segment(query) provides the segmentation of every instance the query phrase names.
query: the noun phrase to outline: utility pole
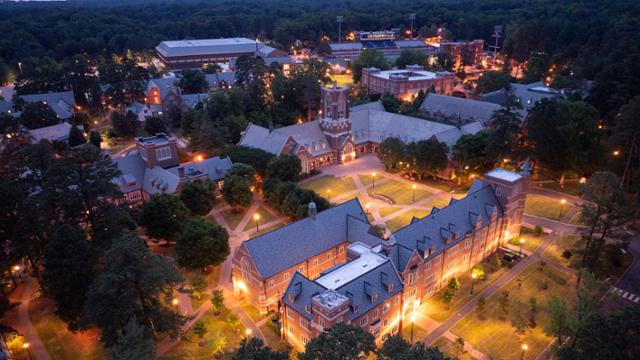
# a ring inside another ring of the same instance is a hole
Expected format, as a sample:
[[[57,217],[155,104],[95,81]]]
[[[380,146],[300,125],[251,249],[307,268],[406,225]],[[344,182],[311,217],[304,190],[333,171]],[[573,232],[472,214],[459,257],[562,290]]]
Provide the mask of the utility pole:
[[[496,60],[497,50],[499,46],[499,39],[501,38],[502,30],[503,29],[502,25],[498,25],[494,26],[494,32],[492,36],[495,40],[494,46],[490,46],[488,47],[493,49],[493,63],[495,66]]]
[[[341,24],[342,24],[344,20],[344,16],[337,16],[336,18],[338,25],[339,29],[338,36],[338,42],[341,42]]]
[[[414,22],[416,18],[416,14],[414,13],[410,13],[409,15],[409,19],[411,22],[411,29],[410,38],[412,39],[414,38],[413,33],[414,35]]]

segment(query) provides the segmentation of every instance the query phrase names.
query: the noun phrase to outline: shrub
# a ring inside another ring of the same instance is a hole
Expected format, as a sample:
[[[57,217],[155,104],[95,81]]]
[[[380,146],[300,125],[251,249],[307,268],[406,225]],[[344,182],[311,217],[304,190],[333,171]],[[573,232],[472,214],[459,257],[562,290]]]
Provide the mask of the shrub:
[[[534,229],[534,234],[537,236],[541,236],[543,232],[543,230],[541,226],[540,225],[536,225]]]
[[[572,257],[572,252],[569,250],[564,250],[562,254],[562,257],[568,260]]]

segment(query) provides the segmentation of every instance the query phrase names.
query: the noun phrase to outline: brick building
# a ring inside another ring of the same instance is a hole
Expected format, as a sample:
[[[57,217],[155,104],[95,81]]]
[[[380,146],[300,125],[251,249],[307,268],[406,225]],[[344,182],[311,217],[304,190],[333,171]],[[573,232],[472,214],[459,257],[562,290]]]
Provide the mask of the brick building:
[[[235,292],[244,296],[263,311],[280,309],[282,321],[281,335],[298,349],[303,349],[306,343],[325,329],[340,321],[358,324],[375,335],[378,343],[401,329],[405,317],[445,286],[451,278],[458,277],[495,252],[509,239],[520,232],[530,168],[527,162],[519,174],[499,168],[493,170],[474,182],[467,195],[460,200],[452,199],[449,205],[441,209],[434,207],[430,215],[423,218],[413,218],[410,223],[384,240],[372,234],[371,228],[357,198],[317,214],[314,203],[310,204],[309,217],[269,233],[244,242],[233,256],[232,275]]]
[[[136,139],[136,150],[121,156],[112,159],[122,174],[113,180],[124,194],[125,202],[130,203],[138,203],[146,200],[152,195],[158,193],[175,193],[179,191],[181,185],[186,182],[201,179],[209,179],[215,182],[217,193],[221,189],[224,176],[232,164],[229,158],[214,157],[206,159],[197,158],[193,161],[180,163],[177,143],[176,139],[165,134],[160,133],[153,136]]]
[[[440,42],[440,52],[450,55],[454,60],[457,67],[461,64],[470,65],[481,65],[484,54],[484,40],[479,39],[477,40],[467,41],[445,42]]]
[[[361,87],[369,94],[378,94],[382,95],[389,94],[406,101],[412,100],[417,94],[421,90],[425,92],[434,91],[438,93],[448,95],[452,93],[458,81],[454,73],[446,72],[435,72],[425,71],[422,66],[414,65],[410,65],[404,69],[388,70],[382,71],[376,68],[368,68],[362,70],[362,74]]]

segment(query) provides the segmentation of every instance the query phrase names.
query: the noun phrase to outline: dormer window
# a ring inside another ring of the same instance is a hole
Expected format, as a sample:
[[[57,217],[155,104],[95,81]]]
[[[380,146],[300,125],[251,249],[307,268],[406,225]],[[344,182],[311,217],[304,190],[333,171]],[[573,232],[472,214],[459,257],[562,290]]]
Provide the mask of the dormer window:
[[[391,282],[388,286],[388,291],[390,291],[388,292],[393,291],[394,287],[394,284],[392,283]]]
[[[295,302],[295,296],[291,293],[289,293],[288,296],[288,300],[291,302]]]
[[[310,314],[312,313],[312,310],[310,306],[309,305],[305,305],[305,311]]]
[[[371,302],[374,303],[377,299],[378,295],[377,297],[377,294],[375,294],[371,296]]]

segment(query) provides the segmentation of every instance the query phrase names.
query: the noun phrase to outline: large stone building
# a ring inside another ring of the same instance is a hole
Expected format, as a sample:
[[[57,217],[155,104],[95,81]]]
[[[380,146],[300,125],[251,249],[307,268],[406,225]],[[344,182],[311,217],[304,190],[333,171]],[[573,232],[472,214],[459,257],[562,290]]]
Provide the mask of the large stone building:
[[[457,126],[386,112],[380,103],[376,103],[348,108],[348,89],[335,86],[322,89],[322,118],[312,121],[275,129],[269,129],[251,123],[244,132],[238,145],[259,148],[275,155],[292,154],[301,158],[302,172],[307,173],[323,165],[347,162],[364,153],[378,153],[380,143],[389,137],[396,137],[407,143],[434,138],[445,143],[451,148],[462,135],[476,133],[484,127],[479,121],[470,121]]]
[[[452,94],[458,81],[456,75],[450,72],[435,72],[425,71],[423,67],[418,65],[409,65],[405,69],[385,70],[383,71],[376,68],[367,68],[362,70],[361,88],[369,94],[378,94],[382,95],[389,94],[393,95],[398,98],[407,101],[412,101],[419,91],[429,92],[430,91],[448,95]]]
[[[230,158],[213,157],[205,159],[198,155],[194,161],[180,163],[176,138],[161,133],[151,137],[137,138],[136,143],[136,149],[121,156],[114,156],[113,160],[122,174],[113,180],[123,193],[126,203],[137,203],[147,200],[151,195],[159,193],[175,193],[179,191],[181,185],[186,182],[201,179],[209,179],[215,182],[218,195],[225,175],[232,165]]]
[[[526,163],[521,172],[517,173],[498,168],[475,181],[466,196],[460,200],[452,199],[449,205],[440,209],[434,207],[430,215],[423,218],[413,218],[411,222],[385,239],[373,235],[372,228],[357,198],[316,214],[314,203],[310,204],[309,217],[287,226],[244,242],[234,254],[232,264],[232,278],[236,293],[246,298],[263,311],[278,309],[282,315],[282,336],[299,349],[325,329],[338,322],[354,323],[374,334],[378,343],[401,330],[406,316],[446,285],[451,278],[458,277],[495,252],[507,241],[520,232],[530,168]]]
[[[168,68],[172,70],[194,68],[200,68],[212,63],[227,63],[230,68],[234,68],[237,58],[244,55],[261,57],[268,65],[274,62],[282,64],[290,64],[291,60],[287,53],[264,44],[256,40],[244,38],[225,38],[223,39],[181,40],[177,41],[162,41],[156,48],[156,52],[161,62]]]

